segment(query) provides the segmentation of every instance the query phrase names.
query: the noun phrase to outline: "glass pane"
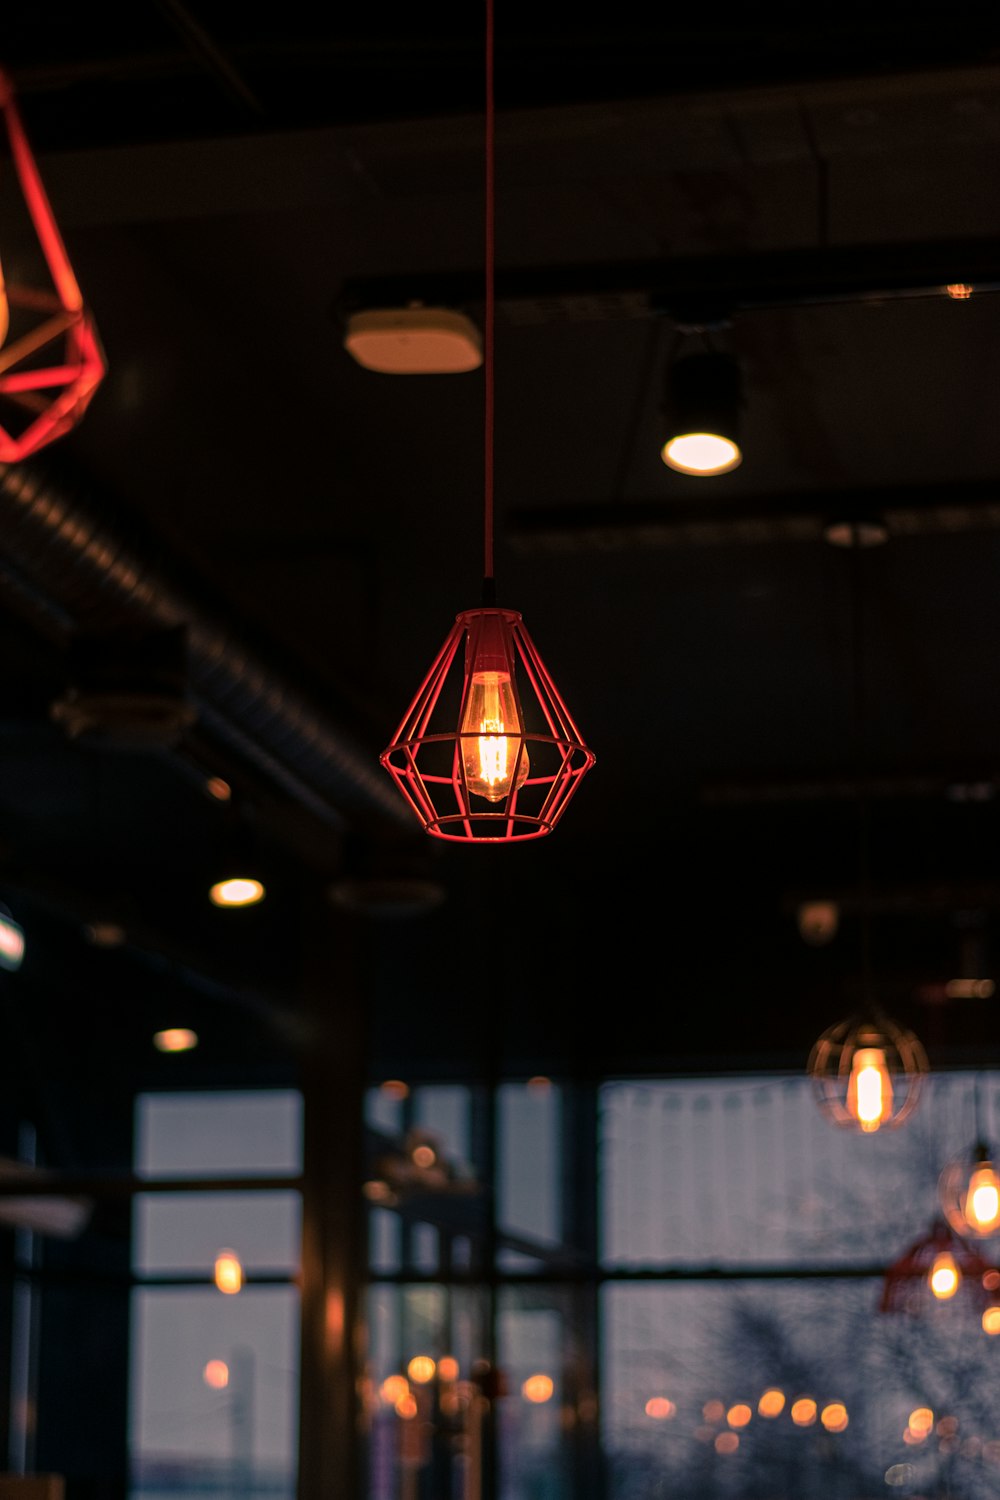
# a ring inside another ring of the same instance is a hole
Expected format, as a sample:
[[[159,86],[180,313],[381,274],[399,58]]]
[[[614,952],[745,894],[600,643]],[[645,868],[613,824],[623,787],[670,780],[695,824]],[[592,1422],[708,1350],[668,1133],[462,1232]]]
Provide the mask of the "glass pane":
[[[141,1095],[136,1104],[135,1170],[141,1176],[277,1175],[283,1173],[298,1174],[302,1163],[302,1096],[293,1090]]]
[[[133,1267],[141,1275],[200,1272],[212,1275],[216,1255],[223,1249],[233,1250],[247,1271],[297,1272],[300,1258],[301,1200],[297,1192],[220,1192],[137,1194],[134,1200]]]
[[[610,1478],[610,1500],[643,1500],[652,1494],[697,1494],[704,1497],[781,1495],[833,1500],[880,1494],[984,1496],[995,1494],[1000,1484],[1000,1402],[995,1379],[996,1341],[984,1336],[973,1301],[929,1305],[925,1317],[880,1314],[880,1279],[833,1277],[814,1281],[608,1286],[603,1293],[602,1427]]]
[[[368,1356],[365,1381],[370,1484],[372,1500],[415,1500],[422,1495],[438,1500],[463,1500],[481,1491],[484,1456],[482,1384],[488,1373],[484,1364],[486,1300],[483,1289],[430,1286],[372,1286],[368,1295]]]
[[[208,1493],[232,1500],[252,1494],[260,1500],[294,1500],[296,1479],[299,1298],[294,1288],[251,1288],[232,1298],[207,1289],[142,1289],[133,1294],[130,1408],[130,1500],[163,1500],[164,1496],[201,1497]]]
[[[498,1460],[501,1500],[569,1500],[580,1487],[574,1483],[575,1452],[589,1449],[596,1460],[595,1432],[597,1411],[594,1376],[586,1331],[591,1293],[583,1289],[532,1286],[501,1291],[498,1307],[498,1358],[504,1395],[497,1404]]]
[[[497,1109],[498,1153],[498,1264],[506,1270],[544,1269],[544,1259],[533,1258],[534,1248],[547,1249],[558,1247],[562,1231],[561,1173],[561,1096],[558,1088],[550,1084],[504,1084],[498,1092]]]
[[[969,1150],[976,1135],[970,1075],[940,1074],[931,1077],[916,1111],[903,1128],[866,1135],[836,1127],[820,1112],[807,1077],[756,1076],[606,1084],[601,1091],[602,1262],[611,1269],[668,1266],[820,1266],[882,1264],[889,1246],[904,1246],[927,1229],[937,1210],[937,1176],[950,1157]]]

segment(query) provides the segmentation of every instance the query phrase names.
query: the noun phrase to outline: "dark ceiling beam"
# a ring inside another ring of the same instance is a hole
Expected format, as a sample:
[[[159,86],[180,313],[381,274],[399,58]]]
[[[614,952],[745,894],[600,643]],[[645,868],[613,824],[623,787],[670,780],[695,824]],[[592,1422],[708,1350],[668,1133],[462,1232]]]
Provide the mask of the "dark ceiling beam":
[[[667,499],[644,502],[608,502],[518,507],[505,514],[503,524],[508,543],[520,550],[620,550],[626,548],[673,547],[686,548],[800,542],[831,545],[827,529],[836,523],[878,521],[885,527],[889,540],[922,535],[994,531],[1000,528],[1000,479],[933,485],[829,491],[783,496],[742,497],[738,502],[683,504]]]
[[[967,283],[978,293],[1000,290],[1000,238],[991,236],[919,243],[887,243],[628,262],[497,269],[494,282],[497,320],[519,324],[662,317],[680,324],[703,324],[728,320],[740,313],[843,302],[859,303],[911,297],[940,297],[949,284]],[[341,319],[365,309],[403,307],[415,302],[430,306],[477,307],[484,299],[484,274],[481,269],[456,272],[422,272],[349,280],[343,287],[335,309]]]

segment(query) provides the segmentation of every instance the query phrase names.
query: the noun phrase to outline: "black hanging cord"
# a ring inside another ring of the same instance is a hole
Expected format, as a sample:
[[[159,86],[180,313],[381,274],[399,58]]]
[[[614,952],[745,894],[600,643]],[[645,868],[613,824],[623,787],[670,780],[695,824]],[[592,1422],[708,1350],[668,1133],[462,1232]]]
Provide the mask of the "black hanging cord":
[[[865,1006],[874,1013],[878,1008],[874,995],[871,932],[870,816],[870,800],[866,785],[866,702],[864,664],[865,657],[863,567],[864,546],[859,526],[852,523],[850,535],[850,604],[851,636],[850,640],[852,756],[854,763],[857,812],[857,843],[862,990]]]
[[[493,79],[494,67],[494,33],[493,0],[486,0],[485,69],[485,300],[484,327],[485,432],[484,451],[485,462],[484,485],[484,559],[483,604],[488,607],[496,603],[494,568],[494,404],[495,242],[495,108]]]

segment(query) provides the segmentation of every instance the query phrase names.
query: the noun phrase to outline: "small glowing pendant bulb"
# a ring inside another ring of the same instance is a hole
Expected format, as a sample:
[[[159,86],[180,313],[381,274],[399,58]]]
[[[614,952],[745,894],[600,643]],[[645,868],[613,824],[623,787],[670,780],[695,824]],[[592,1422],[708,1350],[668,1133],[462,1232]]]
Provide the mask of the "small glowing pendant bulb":
[[[891,1117],[893,1094],[891,1081],[883,1050],[875,1047],[858,1049],[854,1054],[847,1098],[847,1108],[856,1119],[862,1131],[868,1133],[877,1131],[882,1123]]]
[[[934,1296],[940,1300],[947,1300],[957,1292],[961,1277],[953,1256],[950,1252],[942,1252],[935,1257],[929,1277],[929,1286]]]
[[[218,1251],[215,1261],[214,1274],[215,1283],[219,1290],[229,1295],[237,1294],[243,1288],[244,1276],[242,1264],[235,1252],[229,1249]]]
[[[513,673],[498,620],[486,615],[475,646],[470,673],[467,666],[468,687],[460,731],[465,775],[469,791],[493,803],[505,800],[513,785],[519,790],[528,776],[529,762],[523,743],[523,729],[513,682]]]
[[[964,1204],[964,1213],[971,1227],[981,1233],[986,1232],[1000,1224],[1000,1180],[991,1162],[983,1160],[976,1165],[970,1177]]]

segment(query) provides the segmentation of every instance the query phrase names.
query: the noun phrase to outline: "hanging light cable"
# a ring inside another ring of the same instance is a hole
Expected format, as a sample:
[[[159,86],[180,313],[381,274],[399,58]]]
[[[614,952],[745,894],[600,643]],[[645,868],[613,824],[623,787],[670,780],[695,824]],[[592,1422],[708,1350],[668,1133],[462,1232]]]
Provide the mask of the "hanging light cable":
[[[851,554],[851,659],[852,715],[857,778],[861,1004],[857,1010],[822,1033],[811,1049],[806,1069],[814,1083],[820,1107],[833,1122],[871,1135],[883,1127],[900,1125],[915,1109],[929,1065],[923,1046],[915,1034],[886,1015],[875,994],[871,952],[870,817],[867,795],[861,783],[862,748],[864,715],[863,662],[862,554],[868,532],[854,523],[842,534]]]
[[[429,835],[458,842],[509,842],[541,837],[553,830],[584,775],[595,763],[518,613],[497,605],[494,566],[494,391],[495,135],[493,2],[486,0],[485,254],[484,408],[484,575],[481,607],[460,613],[381,760]]]
[[[25,132],[10,78],[0,69],[0,109],[13,170],[10,180],[20,191],[20,212],[44,261],[50,286],[24,285],[19,276],[7,283],[0,269],[0,462],[19,462],[66,433],[80,421],[105,373],[105,359],[93,321],[86,307]],[[5,221],[10,221],[12,204],[5,201]],[[1,249],[6,263],[9,254],[6,242]]]

